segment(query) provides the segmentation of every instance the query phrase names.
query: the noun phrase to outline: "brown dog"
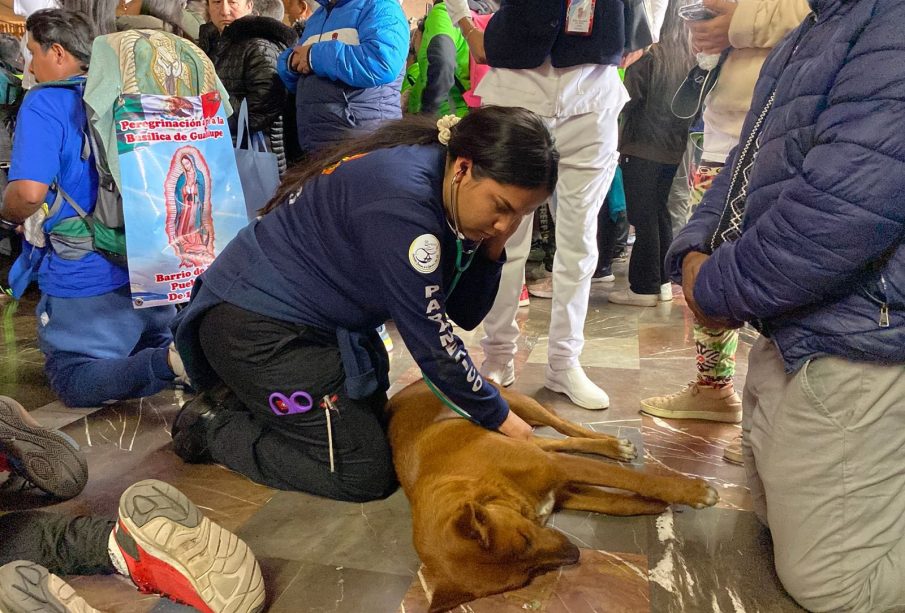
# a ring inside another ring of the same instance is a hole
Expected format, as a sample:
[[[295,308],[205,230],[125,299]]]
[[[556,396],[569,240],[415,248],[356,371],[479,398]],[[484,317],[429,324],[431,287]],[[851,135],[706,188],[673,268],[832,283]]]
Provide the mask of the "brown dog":
[[[627,461],[636,455],[632,442],[595,432],[563,420],[531,398],[513,391],[501,390],[511,409],[531,425],[547,425],[572,438],[558,440],[536,437],[530,442],[515,440],[457,417],[431,392],[422,380],[410,385],[391,398],[387,406],[390,416],[390,438],[396,471],[412,507],[415,550],[436,579],[429,612],[445,611],[474,599],[522,587],[535,576],[579,560],[579,549],[561,533],[544,525],[552,510],[571,509],[619,515],[654,514],[662,512],[670,502],[701,508],[717,503],[718,494],[702,480],[672,476],[655,476],[583,457],[563,455],[554,452],[576,452],[601,455]],[[609,492],[594,486],[616,488],[640,495]]]

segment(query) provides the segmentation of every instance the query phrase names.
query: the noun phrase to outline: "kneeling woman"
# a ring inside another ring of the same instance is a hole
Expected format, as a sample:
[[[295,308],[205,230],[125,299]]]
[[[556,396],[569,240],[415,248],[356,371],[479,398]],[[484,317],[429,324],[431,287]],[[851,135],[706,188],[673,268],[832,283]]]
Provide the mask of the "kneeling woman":
[[[375,328],[391,318],[428,382],[453,410],[485,427],[513,437],[528,438],[531,428],[510,410],[495,388],[482,379],[460,340],[453,334],[450,318],[467,330],[477,326],[494,303],[507,241],[523,216],[531,214],[552,192],[557,180],[558,153],[542,120],[527,110],[489,107],[477,110],[455,124],[456,118],[430,119],[415,117],[396,122],[291,171],[262,217],[241,231],[196,283],[191,304],[176,319],[176,343],[193,383],[208,392],[185,406],[173,426],[174,449],[186,462],[215,461],[274,488],[304,491],[340,500],[363,501],[387,496],[397,488],[383,415],[388,385],[388,358]]]

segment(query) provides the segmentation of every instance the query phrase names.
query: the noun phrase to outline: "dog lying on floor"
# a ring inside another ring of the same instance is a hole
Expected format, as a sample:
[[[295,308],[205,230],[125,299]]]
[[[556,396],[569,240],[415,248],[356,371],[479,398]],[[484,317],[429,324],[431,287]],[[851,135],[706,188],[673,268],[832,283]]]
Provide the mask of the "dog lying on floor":
[[[474,599],[523,587],[535,576],[578,561],[580,550],[561,533],[544,525],[553,510],[570,509],[618,515],[658,514],[673,502],[699,508],[715,505],[719,495],[702,480],[675,476],[655,476],[589,458],[556,453],[571,452],[600,455],[625,461],[637,455],[632,442],[589,430],[562,419],[528,396],[504,389],[500,390],[514,412],[532,426],[547,425],[570,437],[562,440],[534,437],[532,442],[519,441],[485,429],[451,413],[421,380],[395,394],[386,406],[390,417],[389,433],[396,472],[412,507],[414,549],[436,579],[429,612],[445,611]],[[638,495],[607,491],[595,486],[623,489]]]

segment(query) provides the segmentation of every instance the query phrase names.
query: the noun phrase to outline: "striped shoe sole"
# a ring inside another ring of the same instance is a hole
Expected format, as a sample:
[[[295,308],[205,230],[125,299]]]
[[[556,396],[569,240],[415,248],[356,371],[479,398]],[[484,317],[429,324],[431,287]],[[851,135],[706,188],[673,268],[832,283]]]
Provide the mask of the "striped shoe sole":
[[[38,564],[24,561],[15,561],[0,567],[0,613],[101,613],[85,602],[67,583]]]
[[[125,491],[120,500],[119,517],[114,536],[128,566],[132,579],[142,591],[158,593],[196,608],[205,613],[256,613],[264,608],[265,592],[259,565],[249,547],[238,537],[206,518],[190,500],[173,486],[156,480],[144,480],[133,485]]]

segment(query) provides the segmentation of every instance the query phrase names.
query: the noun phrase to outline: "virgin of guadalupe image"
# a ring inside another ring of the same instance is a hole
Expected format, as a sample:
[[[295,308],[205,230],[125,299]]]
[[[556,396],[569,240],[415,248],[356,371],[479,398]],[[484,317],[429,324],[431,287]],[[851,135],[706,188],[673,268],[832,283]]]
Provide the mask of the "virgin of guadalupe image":
[[[213,224],[211,212],[210,193],[210,173],[203,155],[195,147],[187,146],[177,150],[172,158],[165,185],[167,213],[166,229],[169,242],[180,262],[179,267],[206,267],[213,261],[215,253]]]

